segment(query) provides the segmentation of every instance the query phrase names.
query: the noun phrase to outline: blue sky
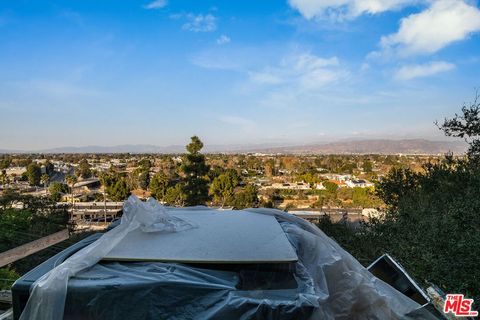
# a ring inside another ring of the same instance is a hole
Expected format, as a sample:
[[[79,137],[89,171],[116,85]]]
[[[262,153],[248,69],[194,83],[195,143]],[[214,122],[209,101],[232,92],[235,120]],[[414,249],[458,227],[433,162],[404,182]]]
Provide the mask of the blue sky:
[[[168,145],[185,143],[191,135],[197,134],[208,144],[304,143],[347,138],[418,138],[443,139],[432,122],[458,112],[463,102],[473,100],[476,87],[480,86],[480,9],[476,0],[342,0],[184,1],[180,0],[110,1],[106,0],[46,1],[2,0],[0,6],[0,149],[38,149],[63,146],[138,144]]]

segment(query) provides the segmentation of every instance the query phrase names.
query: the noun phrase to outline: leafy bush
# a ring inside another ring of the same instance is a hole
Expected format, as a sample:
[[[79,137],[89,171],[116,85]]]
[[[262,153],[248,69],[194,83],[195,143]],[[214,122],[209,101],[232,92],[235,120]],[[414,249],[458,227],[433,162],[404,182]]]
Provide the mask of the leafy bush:
[[[23,244],[48,235],[69,227],[69,216],[66,207],[56,205],[56,202],[48,198],[44,198],[21,195],[7,190],[0,198],[0,253]],[[26,272],[57,252],[49,248],[38,253],[27,257],[16,262],[12,265],[15,270],[20,273]]]
[[[20,275],[18,274],[13,270],[7,267],[8,268],[0,268],[0,290],[9,290],[14,281],[20,277]]]
[[[383,253],[389,253],[399,260],[409,273],[420,282],[426,281],[436,284],[446,292],[462,293],[476,300],[480,299],[480,265],[477,260],[480,255],[480,163],[476,158],[455,159],[447,156],[443,162],[425,167],[425,173],[415,173],[408,169],[393,169],[377,187],[379,195],[388,207],[384,217],[370,220],[359,230],[353,230],[343,223],[333,223],[327,219],[321,219],[319,226],[325,233],[333,238],[361,262],[366,266]]]

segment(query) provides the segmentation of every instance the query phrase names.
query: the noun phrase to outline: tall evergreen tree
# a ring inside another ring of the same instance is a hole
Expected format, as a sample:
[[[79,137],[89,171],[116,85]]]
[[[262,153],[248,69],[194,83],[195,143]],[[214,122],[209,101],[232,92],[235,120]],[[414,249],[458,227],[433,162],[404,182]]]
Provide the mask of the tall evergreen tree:
[[[239,180],[238,176],[235,170],[227,170],[226,172],[220,175],[214,179],[210,187],[210,193],[213,197],[215,202],[219,204],[223,207],[225,205],[230,203],[233,199],[235,192],[235,188],[237,187]]]
[[[35,163],[32,163],[28,165],[27,169],[27,173],[28,181],[31,186],[36,186],[40,185],[41,179],[41,175],[42,175],[40,166]]]
[[[82,159],[79,163],[79,164],[75,171],[75,174],[80,177],[84,179],[90,178],[92,175],[91,167],[87,160],[86,159]]]
[[[139,173],[138,178],[138,186],[142,189],[146,191],[150,183],[150,173],[147,171],[143,171]]]
[[[120,177],[113,186],[111,186],[108,190],[110,197],[113,201],[123,201],[128,198],[130,194],[130,190],[127,183],[126,179],[122,177]]]
[[[187,206],[202,205],[209,199],[208,192],[208,181],[206,176],[209,170],[209,166],[205,163],[205,156],[199,152],[203,147],[203,143],[197,136],[193,136],[190,143],[186,147],[188,153],[184,158],[184,162],[181,169],[185,176],[185,183],[183,189],[186,198],[185,203]]]
[[[159,172],[154,175],[150,181],[150,186],[151,195],[156,199],[160,201],[163,201],[170,182],[167,176],[162,172]]]

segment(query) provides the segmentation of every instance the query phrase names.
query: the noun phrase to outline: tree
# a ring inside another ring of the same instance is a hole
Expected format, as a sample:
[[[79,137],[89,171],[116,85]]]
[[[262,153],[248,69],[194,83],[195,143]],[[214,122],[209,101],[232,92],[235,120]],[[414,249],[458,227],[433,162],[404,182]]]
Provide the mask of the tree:
[[[188,153],[184,158],[184,162],[181,168],[181,170],[185,176],[183,188],[183,192],[185,193],[185,204],[189,206],[200,205],[204,204],[208,199],[208,183],[206,176],[209,170],[209,166],[205,162],[205,156],[199,152],[203,148],[203,144],[197,136],[193,136],[190,143],[186,147]]]
[[[102,187],[102,198],[104,206],[104,218],[105,224],[107,221],[107,210],[106,205],[107,197],[106,199],[107,188],[110,187],[113,182],[112,174],[111,176],[110,174],[105,172],[101,172],[99,175],[99,180]]]
[[[352,201],[354,196],[353,197],[354,192],[353,189],[349,188],[338,188],[337,192],[336,190],[337,198],[340,200],[345,202],[349,202]]]
[[[210,187],[210,195],[212,195],[215,202],[219,203],[223,207],[227,203],[232,202],[235,192],[235,188],[237,187],[239,180],[238,176],[235,170],[227,170],[226,172],[220,175],[214,179]]]
[[[480,253],[480,223],[478,214],[480,210],[480,198],[477,193],[480,188],[480,165],[475,160],[447,158],[440,163],[426,166],[424,173],[414,173],[407,169],[403,169],[401,174],[397,171],[391,173],[379,183],[380,195],[389,208],[384,219],[380,221],[373,220],[369,226],[376,243],[385,251],[390,252],[417,278],[427,280],[437,284],[445,291],[463,293],[476,299],[480,298],[480,290],[478,286],[478,279],[474,274],[479,274],[478,257]]]
[[[44,188],[47,188],[47,186],[49,183],[50,179],[49,175],[45,173],[41,175],[41,183],[43,184]]]
[[[99,179],[100,183],[105,191],[106,191],[106,189],[114,183],[116,182],[115,178],[114,178],[113,174],[112,174],[105,172],[101,172],[99,175]]]
[[[0,268],[0,279],[2,279],[0,282],[0,290],[10,290],[12,285],[20,276],[16,271],[9,268],[10,267],[6,267],[4,268]]]
[[[145,159],[140,160],[138,164],[142,171],[148,171],[150,170],[152,165],[149,159],[143,158]]]
[[[339,200],[338,200],[336,196],[336,192],[331,192],[327,190],[320,190],[318,194],[318,199],[314,205],[314,207],[320,208],[324,206],[335,206],[337,205]]]
[[[326,181],[322,183],[324,187],[325,187],[327,191],[331,193],[335,193],[338,188],[338,185],[333,182],[327,181]]]
[[[6,169],[2,169],[1,171],[0,178],[0,184],[7,184],[11,181],[10,180],[6,172]]]
[[[309,184],[311,186],[320,181],[321,180],[317,177],[316,177],[314,173],[310,172],[306,172],[302,174],[300,174],[296,177],[296,181],[302,181]]]
[[[11,191],[5,191],[0,197],[0,253],[19,246],[23,244],[54,233],[63,229],[73,227],[69,222],[68,213],[65,206],[58,206],[56,202],[46,197],[37,197],[28,195],[24,195]],[[52,255],[52,250],[42,250],[42,251],[17,261],[10,265],[10,271],[14,270],[20,274],[29,271],[47,258]],[[4,271],[0,273],[0,278],[9,279],[16,275],[10,272]],[[23,203],[21,207],[15,206],[19,203]],[[55,247],[62,245],[58,244]]]
[[[69,175],[65,177],[65,181],[70,188],[71,197],[72,205],[72,209],[73,211],[74,199],[74,186],[75,184],[78,180],[76,176],[74,175]]]
[[[148,187],[150,182],[150,175],[148,171],[143,171],[139,173],[138,178],[138,185],[141,189],[146,190],[147,190]]]
[[[75,171],[76,175],[84,179],[90,178],[92,175],[91,167],[87,160],[86,159],[82,159],[79,164],[76,170]]]
[[[254,185],[248,184],[244,189],[244,190],[237,193],[234,198],[233,204],[236,209],[240,209],[257,207],[259,202],[258,197],[258,191],[256,187]]]
[[[476,300],[480,299],[480,289],[478,285],[480,242],[480,199],[478,192],[480,185],[480,106],[476,98],[474,103],[462,107],[462,115],[456,114],[453,119],[446,119],[440,127],[448,136],[465,138],[470,145],[467,156],[463,158],[456,158],[450,155],[445,156],[440,162],[424,164],[423,171],[415,172],[407,168],[395,168],[376,185],[378,195],[388,207],[382,218],[374,218],[367,222],[361,233],[355,234],[345,243],[363,243],[365,247],[356,251],[350,251],[353,255],[371,260],[383,252],[388,252],[395,256],[414,277],[437,284],[446,292],[455,292],[462,293]]]
[[[464,104],[461,109],[462,113],[460,115],[456,114],[452,119],[445,119],[442,125],[436,124],[447,136],[458,137],[463,138],[469,145],[468,155],[473,156],[480,156],[480,101],[478,91],[473,102],[468,104]]]
[[[126,199],[130,194],[130,190],[131,190],[125,177],[116,172],[112,170],[108,172],[103,172],[99,175],[99,179],[101,184],[111,200],[116,201],[122,201]]]
[[[378,207],[382,205],[382,201],[376,196],[375,191],[371,188],[364,188],[357,187],[353,188],[353,194],[352,199],[355,206],[364,208],[369,207]]]
[[[164,201],[169,205],[184,206],[187,199],[186,195],[184,192],[184,185],[180,183],[178,183],[173,187],[169,187],[166,191],[166,193],[164,197]]]
[[[160,201],[163,201],[167,191],[169,184],[169,180],[167,176],[162,172],[157,172],[152,178],[150,182],[150,191],[152,196],[156,199]]]
[[[130,190],[126,181],[125,178],[120,178],[119,180],[115,182],[115,184],[110,187],[108,192],[110,197],[113,201],[123,201],[128,198],[130,194]]]
[[[41,167],[37,164],[36,163],[32,163],[27,166],[27,175],[28,181],[31,186],[36,186],[40,185],[41,179],[41,175],[42,175],[41,171]]]
[[[268,177],[272,177],[274,174],[274,161],[272,160],[270,160],[266,162],[264,166],[264,172],[267,178]]]
[[[11,163],[11,160],[7,158],[0,160],[0,170],[1,170],[5,169],[9,167]]]
[[[54,173],[54,168],[55,168],[53,164],[49,161],[48,160],[45,164],[45,168],[46,174],[51,175]]]
[[[74,184],[78,181],[77,177],[74,175],[68,175],[65,177],[65,181],[68,186],[70,186],[70,188],[73,188]]]
[[[61,200],[62,194],[65,194],[69,192],[69,189],[67,185],[59,182],[54,182],[50,184],[49,189],[50,197],[52,200],[57,202]]]
[[[366,159],[363,163],[363,171],[367,173],[371,173],[373,169],[373,165],[371,161],[367,160]]]

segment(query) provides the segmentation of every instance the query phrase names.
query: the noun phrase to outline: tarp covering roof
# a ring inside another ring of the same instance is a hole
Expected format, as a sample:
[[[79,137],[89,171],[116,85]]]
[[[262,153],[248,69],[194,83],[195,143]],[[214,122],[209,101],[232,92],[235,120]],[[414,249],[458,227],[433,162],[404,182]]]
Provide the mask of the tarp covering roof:
[[[130,232],[139,228],[145,231],[152,231],[151,226],[169,225],[171,231],[189,232],[193,226],[175,216],[176,209],[163,207],[156,203],[145,204],[131,197],[127,202],[121,224],[105,234],[90,246],[81,250],[37,282],[23,314],[22,319],[233,319],[431,319],[428,313],[422,314],[421,306],[387,284],[376,278],[355,259],[314,225],[302,219],[281,211],[270,209],[249,209],[231,214],[256,213],[275,217],[299,258],[287,268],[267,269],[253,266],[228,269],[191,265],[172,262],[106,262],[100,260]],[[279,273],[292,275],[279,280],[275,275]],[[154,220],[156,215],[165,220]],[[262,280],[249,283],[250,279]],[[203,210],[197,208],[181,210]]]

